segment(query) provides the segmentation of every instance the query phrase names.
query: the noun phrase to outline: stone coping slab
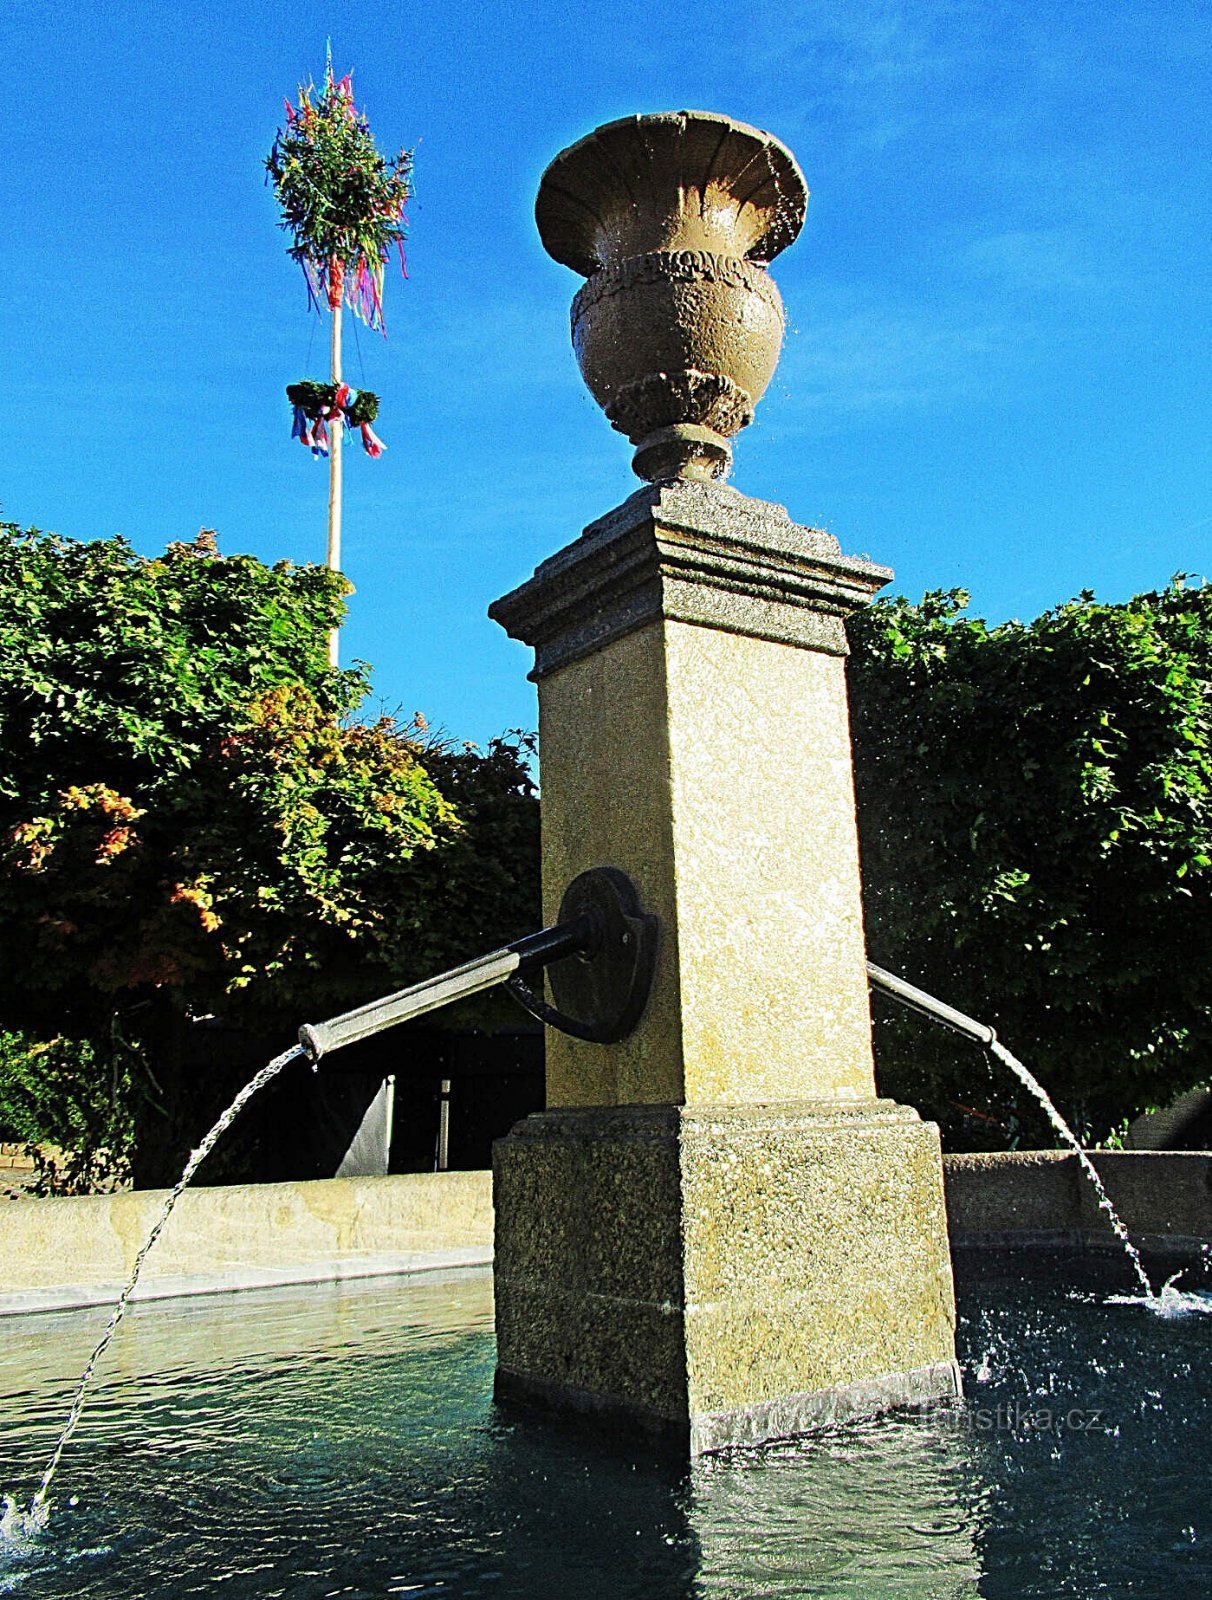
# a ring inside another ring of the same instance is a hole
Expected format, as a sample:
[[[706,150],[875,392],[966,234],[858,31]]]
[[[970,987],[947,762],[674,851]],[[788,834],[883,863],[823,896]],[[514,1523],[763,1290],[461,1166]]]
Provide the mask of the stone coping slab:
[[[453,1172],[190,1189],[184,1193],[146,1265],[134,1298],[149,1299],[489,1264],[494,1246],[490,1173]],[[104,1304],[115,1299],[168,1193],[152,1190],[68,1199],[18,1199],[0,1203],[0,1314]]]
[[[843,555],[834,535],[794,523],[784,506],[747,497],[726,484],[666,481],[639,490],[605,516],[588,525],[579,538],[540,564],[531,578],[489,606],[489,615],[513,637],[535,646],[537,680],[660,618],[841,655],[848,653],[842,620],[893,578],[892,570],[859,557]]]
[[[165,1298],[282,1285],[490,1264],[493,1258],[491,1174],[484,1171],[193,1189],[187,1191],[146,1268],[136,1298]],[[115,1298],[137,1249],[165,1198],[165,1190],[70,1199],[19,1199],[0,1202],[0,1315],[109,1303]],[[944,1173],[951,1237],[958,1248],[1074,1248],[1115,1244],[1072,1154],[1057,1151],[946,1155]],[[1212,1154],[1180,1152],[1094,1152],[1093,1159],[1130,1229],[1148,1246],[1192,1254],[1212,1239]]]

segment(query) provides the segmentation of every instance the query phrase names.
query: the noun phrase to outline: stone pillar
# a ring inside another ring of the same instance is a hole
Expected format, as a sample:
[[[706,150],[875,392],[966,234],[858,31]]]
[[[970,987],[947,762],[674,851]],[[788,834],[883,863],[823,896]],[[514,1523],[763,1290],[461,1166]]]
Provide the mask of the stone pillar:
[[[550,921],[570,879],[592,865],[626,870],[662,926],[654,996],[637,1030],[620,1044],[599,1047],[548,1031],[548,1110],[521,1123],[495,1150],[498,1394],[507,1398],[612,1416],[670,1436],[691,1453],[787,1435],[827,1420],[957,1393],[953,1300],[937,1130],[909,1109],[875,1097],[844,675],[844,617],[890,578],[887,570],[841,554],[837,540],[718,483],[683,480],[654,483],[597,523],[490,610],[510,633],[535,647],[540,702],[544,899]]]

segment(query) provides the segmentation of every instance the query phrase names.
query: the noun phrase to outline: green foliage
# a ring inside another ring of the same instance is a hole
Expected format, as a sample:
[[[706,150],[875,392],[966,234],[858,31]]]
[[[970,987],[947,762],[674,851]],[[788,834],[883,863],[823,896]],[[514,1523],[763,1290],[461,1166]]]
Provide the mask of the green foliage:
[[[468,744],[458,748],[431,745],[424,757],[427,770],[453,804],[463,825],[438,852],[414,855],[407,867],[414,900],[419,904],[440,906],[440,919],[432,922],[421,949],[421,965],[428,971],[468,959],[539,928],[542,923],[539,859],[539,803],[527,762],[535,754],[535,736],[516,733],[509,738],[493,740],[485,753]]]
[[[315,419],[327,414],[334,408],[337,392],[337,384],[310,379],[286,385],[286,395],[289,403],[300,408],[308,418]]]
[[[185,986],[194,1004],[209,1010],[246,990],[250,1001],[282,1006],[302,973],[392,938],[398,918],[379,907],[384,859],[402,861],[453,828],[453,813],[424,772],[416,737],[387,721],[368,726],[348,721],[368,690],[364,673],[329,670],[324,635],[340,618],[345,580],[320,568],[266,567],[249,557],[220,558],[208,537],[148,562],[119,540],[80,545],[12,527],[0,529],[0,954],[11,986],[33,1018],[106,1015],[110,998],[151,986]]]
[[[37,1193],[78,1194],[116,1186],[128,1179],[132,1147],[134,1101],[137,1093],[137,1063],[132,1051],[115,1037],[98,1044],[89,1040],[58,1037],[42,1040],[0,1028],[0,1137],[24,1143],[35,1159]]]
[[[336,384],[310,379],[286,385],[288,403],[299,408],[307,418],[315,420],[321,417],[338,417],[342,414],[336,406],[339,388]],[[373,423],[378,417],[380,402],[376,392],[363,389],[358,391],[344,406],[344,417],[351,427]]]
[[[363,424],[373,424],[378,418],[380,401],[377,394],[366,389],[358,391],[346,413],[350,426],[359,426]]]
[[[285,682],[304,681],[334,716],[352,713],[367,689],[361,673],[328,673],[326,632],[343,618],[348,581],[322,567],[265,566],[250,556],[218,557],[213,534],[204,530],[192,544],[172,544],[158,561],[140,558],[122,538],[81,543],[0,523],[0,804],[18,807],[76,783],[104,783],[126,793],[191,764],[229,725],[232,709]]]
[[[881,602],[851,621],[851,694],[865,900],[871,958],[987,1022],[1034,1068],[1065,1112],[1093,1138],[1207,1076],[1212,1029],[1212,586],[1173,585],[1119,605],[1100,604],[1089,592],[1035,620],[991,628],[967,614],[963,591]],[[883,1088],[925,1107],[966,1143],[1044,1142],[1048,1136],[1033,1112],[978,1054],[923,1025],[898,1019],[878,1031]]]
[[[279,131],[265,164],[282,212],[282,226],[292,235],[291,256],[303,267],[312,299],[338,308],[344,296],[369,325],[381,327],[383,268],[393,247],[401,249],[406,233],[404,214],[411,187],[412,153],[403,149],[388,160],[379,154],[365,117],[354,107],[349,76],[334,82],[330,61],[321,90],[300,87],[298,109],[287,104],[287,127]]]
[[[263,1033],[346,1007],[534,927],[530,893],[537,876],[537,804],[518,748],[498,742],[485,754],[433,748],[421,723],[354,720],[369,688],[365,669],[337,672],[327,666],[326,634],[340,619],[347,581],[323,568],[267,567],[249,557],[221,558],[210,534],[147,561],[119,539],[81,545],[32,530],[0,525],[0,1022],[42,1038],[108,1039],[113,1018],[146,1043],[168,1100],[180,1088],[168,1062],[188,1016],[215,1012]]]

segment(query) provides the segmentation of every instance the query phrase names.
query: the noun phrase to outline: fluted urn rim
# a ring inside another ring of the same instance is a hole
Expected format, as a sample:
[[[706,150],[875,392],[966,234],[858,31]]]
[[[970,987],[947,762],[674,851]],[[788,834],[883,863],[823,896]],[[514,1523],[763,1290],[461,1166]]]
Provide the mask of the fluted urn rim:
[[[707,210],[709,194],[726,194],[734,216],[727,222],[721,219],[723,233],[736,233],[739,248],[728,251],[757,262],[769,262],[796,239],[804,222],[809,191],[792,152],[773,135],[722,114],[685,110],[625,117],[599,127],[557,155],[543,174],[534,211],[543,246],[552,257],[588,278],[608,264],[608,242],[619,210],[646,209],[657,215],[667,212],[671,193],[699,194],[700,220],[713,221]]]

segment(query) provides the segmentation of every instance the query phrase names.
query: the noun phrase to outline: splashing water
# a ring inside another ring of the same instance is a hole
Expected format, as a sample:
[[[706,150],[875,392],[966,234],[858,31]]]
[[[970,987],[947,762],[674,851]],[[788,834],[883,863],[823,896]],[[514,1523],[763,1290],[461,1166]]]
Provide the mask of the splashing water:
[[[1154,1297],[1146,1300],[1134,1295],[1116,1295],[1106,1297],[1109,1304],[1140,1305],[1157,1316],[1168,1319],[1174,1319],[1191,1315],[1212,1315],[1212,1293],[1205,1291],[1185,1291],[1174,1287],[1183,1274],[1180,1270],[1165,1282],[1160,1292]]]
[[[31,1547],[35,1538],[46,1526],[49,1519],[49,1505],[32,1502],[29,1508],[23,1508],[12,1496],[5,1494],[0,1505],[0,1546],[17,1554],[23,1554]]]
[[[775,163],[772,146],[768,143],[763,145],[763,153],[775,196],[775,222],[794,237],[795,231],[794,225],[796,208],[783,186]]]
[[[85,1365],[65,1424],[59,1436],[39,1486],[27,1509],[9,1495],[0,1496],[0,1544],[19,1548],[45,1529],[50,1517],[49,1490],[60,1460],[80,1421],[91,1380],[124,1315],[146,1259],[158,1239],[180,1197],[207,1155],[250,1099],[288,1065],[305,1053],[301,1045],[296,1045],[270,1061],[243,1087],[193,1152],[134,1261],[131,1271],[103,1332]]]
[[[1012,1071],[1037,1099],[1055,1130],[1072,1149],[1096,1192],[1100,1209],[1104,1211],[1113,1230],[1121,1242],[1149,1302],[1160,1308],[1165,1295],[1156,1294],[1143,1265],[1140,1255],[1125,1226],[1115,1209],[1097,1170],[1084,1149],[1046,1092],[1028,1068],[994,1037],[988,1044],[989,1050]]]

